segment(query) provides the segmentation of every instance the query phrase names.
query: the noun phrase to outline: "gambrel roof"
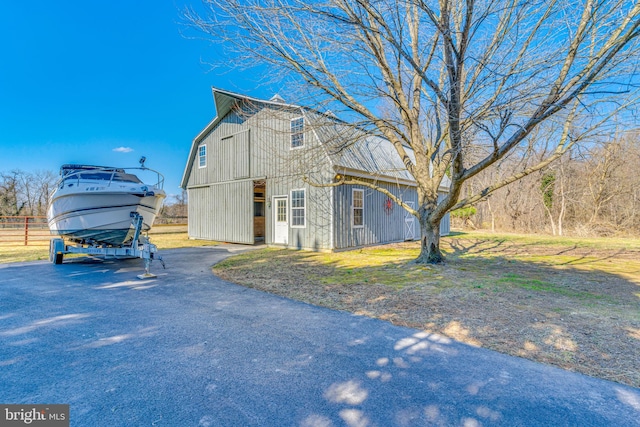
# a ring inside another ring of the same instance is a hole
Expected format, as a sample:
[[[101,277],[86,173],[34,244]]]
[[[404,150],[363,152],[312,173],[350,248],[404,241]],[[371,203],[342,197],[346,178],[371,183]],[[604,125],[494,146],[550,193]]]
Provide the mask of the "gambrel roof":
[[[183,175],[181,183],[182,189],[186,187],[193,163],[196,156],[198,147],[200,143],[220,122],[234,107],[238,102],[245,101],[253,103],[275,106],[279,108],[283,108],[300,109],[300,107],[279,102],[281,98],[271,101],[263,100],[235,93],[212,87],[212,91],[216,113],[214,118],[193,140],[186,166]]]
[[[312,120],[321,119],[322,124],[311,128],[320,141],[327,149],[327,159],[337,172],[360,177],[396,182],[400,182],[407,185],[415,185],[415,181],[402,162],[399,155],[391,142],[378,136],[366,134],[363,130],[357,130],[331,115],[293,104],[287,104],[278,95],[270,100],[264,100],[242,95],[216,88],[212,88],[213,97],[216,110],[216,117],[194,138],[182,179],[181,187],[185,188],[201,142],[239,102],[246,102],[273,107],[277,109],[287,109],[299,112]],[[449,182],[446,176],[440,186],[441,191],[448,191]],[[413,158],[413,151],[406,146],[407,153]]]
[[[414,180],[403,164],[396,150],[388,140],[374,135],[369,135],[362,131],[336,121],[334,124],[316,126],[314,130],[322,142],[327,148],[327,153],[335,169],[353,173],[363,173],[364,177],[383,178],[406,181],[412,184]],[[412,150],[407,148],[409,155],[413,158]]]

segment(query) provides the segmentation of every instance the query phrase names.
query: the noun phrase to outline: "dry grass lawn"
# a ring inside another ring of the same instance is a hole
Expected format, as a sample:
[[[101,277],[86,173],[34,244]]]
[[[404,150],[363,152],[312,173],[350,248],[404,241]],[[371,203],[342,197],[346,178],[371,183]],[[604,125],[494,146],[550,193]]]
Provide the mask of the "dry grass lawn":
[[[439,266],[419,266],[409,262],[418,255],[418,244],[414,242],[381,246],[331,254],[272,249],[254,251],[231,258],[214,267],[215,273],[230,281],[313,304],[386,320],[393,323],[439,333],[473,345],[550,364],[589,375],[640,387],[640,240],[575,239],[471,233],[458,233],[443,239],[442,247],[447,256],[447,263]]]

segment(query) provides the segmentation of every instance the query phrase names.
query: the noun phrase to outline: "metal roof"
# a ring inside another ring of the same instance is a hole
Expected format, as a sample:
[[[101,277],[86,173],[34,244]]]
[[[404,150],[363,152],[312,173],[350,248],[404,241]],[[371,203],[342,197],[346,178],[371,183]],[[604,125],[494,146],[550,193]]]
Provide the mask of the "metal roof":
[[[322,126],[318,128],[317,133],[320,137],[322,142],[327,148],[328,154],[335,168],[344,168],[364,172],[374,178],[383,176],[385,177],[410,181],[415,181],[404,165],[397,151],[391,142],[381,137],[366,134],[362,131],[338,124],[331,126]],[[409,156],[414,159],[412,149],[407,149]]]
[[[331,114],[324,114],[312,109],[291,104],[283,103],[281,99],[275,100],[263,100],[215,88],[212,88],[217,115],[194,139],[192,145],[188,161],[183,176],[181,186],[185,188],[200,141],[229,113],[236,103],[245,101],[282,108],[300,109],[306,112],[307,117],[315,122],[312,127],[321,144],[325,145],[328,157],[334,167],[357,171],[374,179],[385,177],[389,179],[416,182],[404,165],[397,151],[391,142],[378,136],[368,134],[345,123]],[[448,187],[449,181],[446,175],[439,187],[443,188]],[[415,157],[410,147],[404,147],[409,156],[415,161]]]

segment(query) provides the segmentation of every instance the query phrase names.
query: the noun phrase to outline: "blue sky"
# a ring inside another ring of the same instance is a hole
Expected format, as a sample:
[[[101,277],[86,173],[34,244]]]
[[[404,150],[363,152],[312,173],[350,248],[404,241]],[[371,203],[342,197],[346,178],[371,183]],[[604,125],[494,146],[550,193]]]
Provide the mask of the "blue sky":
[[[221,54],[221,49],[204,40],[185,37],[180,15],[186,5],[198,6],[199,1],[120,1],[99,2],[85,1],[28,1],[8,0],[0,4],[0,171],[19,169],[26,171],[49,170],[57,172],[63,163],[78,163],[117,166],[136,166],[141,155],[147,156],[147,166],[161,171],[166,177],[165,188],[168,194],[176,194],[192,140],[215,115],[210,87],[214,86],[259,97],[269,97],[275,92],[261,86],[254,73],[235,70],[210,71],[205,62]]]

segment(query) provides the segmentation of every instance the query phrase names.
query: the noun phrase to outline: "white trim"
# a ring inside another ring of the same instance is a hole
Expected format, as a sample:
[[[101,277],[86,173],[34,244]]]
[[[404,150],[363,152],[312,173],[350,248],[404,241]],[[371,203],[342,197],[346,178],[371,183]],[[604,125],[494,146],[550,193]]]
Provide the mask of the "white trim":
[[[390,183],[400,185],[405,185],[409,187],[417,187],[417,183],[415,181],[402,178],[397,178],[381,174],[377,174],[358,170],[342,166],[336,165],[334,169],[336,173],[346,176],[352,176],[358,178],[363,178],[375,181]],[[438,189],[438,193],[449,193],[449,188],[441,184]],[[442,180],[449,179],[446,176]]]
[[[290,213],[288,212],[289,206],[289,196],[285,195],[274,195],[271,197],[272,205],[272,237],[271,243],[277,245],[288,245],[288,240],[289,234],[288,230],[290,227]],[[276,242],[276,235],[277,227],[276,227],[278,216],[277,199],[281,199],[285,201],[286,205],[285,211],[287,228],[287,232],[284,238],[285,242]]]
[[[307,221],[306,220],[307,204],[306,189],[302,188],[298,189],[291,189],[289,196],[290,201],[289,205],[290,215],[290,228],[306,228]],[[296,191],[303,191],[303,198],[304,206],[302,207],[303,213],[303,217],[304,225],[294,225],[294,219],[293,210],[296,209],[298,210],[302,208],[296,207],[294,209],[294,203],[293,192]]]
[[[304,147],[305,145],[306,140],[305,135],[305,128],[306,126],[305,119],[304,115],[302,116],[295,117],[290,119],[290,139],[289,144],[290,150],[300,149]],[[293,123],[296,120],[302,120],[302,131],[300,132],[295,132],[295,134],[301,133],[302,137],[302,144],[294,147],[293,144],[293,139],[294,133],[292,129]]]
[[[364,190],[362,189],[352,188],[351,207],[351,228],[357,229],[364,228],[364,217],[365,209]],[[359,191],[362,195],[362,206],[358,208],[354,207],[354,198],[355,200],[354,194]],[[362,225],[355,225],[355,209],[361,209],[362,211]]]
[[[199,169],[204,168],[207,166],[207,156],[208,152],[207,147],[207,143],[198,145],[198,150],[197,154],[198,162],[198,167]],[[204,161],[204,165],[201,164],[201,159],[203,156],[200,154],[201,148],[204,148]]]
[[[346,176],[352,176],[358,178],[362,178],[383,182],[404,185],[411,187],[417,187],[417,183],[414,181],[401,178],[397,178],[380,174],[376,174],[364,171],[360,171],[355,169],[349,168],[342,166],[334,166],[334,170],[339,174]]]
[[[416,217],[405,210],[404,211],[404,237],[405,241],[410,240],[416,240]],[[415,208],[415,201],[404,201],[408,206],[413,209]]]
[[[201,188],[210,187],[232,183],[235,183],[247,181],[255,181],[266,180],[268,176],[261,176],[257,177],[253,177],[237,179],[230,180],[210,183],[204,184],[199,184],[186,187],[187,190]]]

